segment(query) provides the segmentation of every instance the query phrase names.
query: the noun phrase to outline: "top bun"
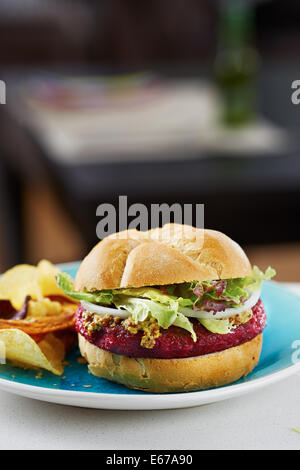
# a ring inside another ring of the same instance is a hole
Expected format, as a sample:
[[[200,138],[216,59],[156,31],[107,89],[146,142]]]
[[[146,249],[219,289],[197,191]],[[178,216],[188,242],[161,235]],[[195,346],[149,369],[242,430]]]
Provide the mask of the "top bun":
[[[246,255],[239,245],[221,232],[211,230],[195,228],[187,225],[175,224],[166,224],[161,228],[157,228],[144,232],[133,229],[110,235],[96,245],[82,262],[78,271],[75,282],[75,290],[85,290],[90,291],[117,288],[151,286],[188,282],[246,277],[252,274],[252,268]]]
[[[173,224],[168,224],[160,228],[156,228],[143,233],[136,230],[126,230],[109,236],[97,244],[82,262],[78,271],[75,282],[75,289],[88,291],[129,287],[137,287],[170,284],[178,284],[184,282],[217,280],[248,276],[252,274],[252,268],[246,255],[238,244],[222,233],[214,230],[198,229],[189,225]]]

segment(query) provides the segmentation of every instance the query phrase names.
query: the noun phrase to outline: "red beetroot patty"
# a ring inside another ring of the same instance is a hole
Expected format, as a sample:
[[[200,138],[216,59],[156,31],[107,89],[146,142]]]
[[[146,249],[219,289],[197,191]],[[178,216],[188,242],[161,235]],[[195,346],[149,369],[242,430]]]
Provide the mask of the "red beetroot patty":
[[[146,358],[159,358],[163,359],[180,358],[198,356],[221,351],[241,344],[251,340],[263,331],[266,325],[266,313],[260,299],[252,309],[253,315],[250,321],[239,326],[230,333],[223,335],[213,333],[207,330],[195,319],[192,320],[197,338],[197,342],[194,342],[189,332],[179,327],[171,326],[167,330],[161,329],[161,336],[156,339],[155,345],[152,349],[148,349],[140,345],[142,336],[142,332],[133,334],[128,331],[120,324],[113,327],[109,327],[103,326],[100,331],[94,331],[90,336],[83,325],[82,315],[85,311],[80,303],[76,313],[76,329],[82,335],[91,343],[102,349],[109,351],[116,354],[125,355],[129,357]]]

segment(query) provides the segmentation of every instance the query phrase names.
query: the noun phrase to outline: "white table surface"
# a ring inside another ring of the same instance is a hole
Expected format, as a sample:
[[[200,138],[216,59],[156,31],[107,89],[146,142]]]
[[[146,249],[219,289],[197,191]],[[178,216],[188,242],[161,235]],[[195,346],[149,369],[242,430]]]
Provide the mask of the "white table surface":
[[[111,411],[78,408],[41,402],[0,391],[0,449],[140,449],[300,449],[300,435],[293,431],[291,427],[300,427],[300,373],[283,381],[247,395],[217,403],[188,409],[155,411]],[[300,284],[288,286],[300,293]]]

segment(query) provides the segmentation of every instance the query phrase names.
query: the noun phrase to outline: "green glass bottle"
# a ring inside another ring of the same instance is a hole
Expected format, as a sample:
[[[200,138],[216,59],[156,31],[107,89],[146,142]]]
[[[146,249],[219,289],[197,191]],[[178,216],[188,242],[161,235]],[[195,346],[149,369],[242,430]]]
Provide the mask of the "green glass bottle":
[[[258,56],[252,44],[254,30],[253,11],[249,2],[245,0],[224,0],[221,4],[220,10],[219,29],[217,52],[215,63],[215,75],[221,94],[223,102],[222,116],[221,117],[223,124],[230,126],[241,126],[253,120],[255,116],[255,82],[258,66]]]

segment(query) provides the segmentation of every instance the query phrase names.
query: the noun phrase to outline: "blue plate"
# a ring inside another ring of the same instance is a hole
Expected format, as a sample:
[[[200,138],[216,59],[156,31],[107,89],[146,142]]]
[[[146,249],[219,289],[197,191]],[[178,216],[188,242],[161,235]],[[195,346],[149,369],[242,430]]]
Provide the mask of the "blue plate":
[[[0,388],[19,394],[42,400],[81,406],[101,408],[128,409],[154,409],[183,407],[216,401],[242,394],[276,381],[298,370],[300,355],[300,297],[292,293],[274,282],[265,282],[262,291],[261,297],[267,312],[268,324],[264,332],[263,348],[258,366],[246,377],[231,385],[210,390],[194,392],[158,395],[132,390],[125,387],[94,376],[89,373],[86,365],[78,362],[80,354],[77,348],[66,357],[67,364],[63,376],[59,377],[43,370],[41,377],[35,370],[25,370],[8,365],[0,365]],[[79,263],[70,263],[58,266],[74,278],[78,267]]]

